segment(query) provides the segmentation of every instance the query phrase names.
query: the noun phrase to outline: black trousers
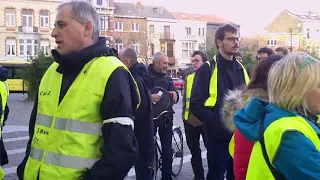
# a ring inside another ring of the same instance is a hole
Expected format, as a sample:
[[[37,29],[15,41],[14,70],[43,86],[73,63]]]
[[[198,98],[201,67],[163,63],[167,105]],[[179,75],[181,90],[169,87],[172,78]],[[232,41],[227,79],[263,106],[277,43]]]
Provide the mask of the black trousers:
[[[185,133],[186,137],[187,144],[190,150],[192,156],[191,159],[191,163],[195,177],[196,180],[204,180],[204,171],[202,163],[201,151],[200,144],[200,135],[202,136],[205,146],[206,144],[206,137],[205,132],[203,126],[199,126],[195,127],[192,125],[188,123],[184,122]]]
[[[207,150],[208,169],[207,180],[224,180],[225,173],[227,172],[226,177],[227,180],[234,180],[233,163],[233,158],[230,156],[229,151],[229,143],[227,142],[219,142],[215,139],[213,138],[207,137]]]
[[[173,159],[172,158],[173,154],[172,145],[172,138],[173,130],[172,132],[173,124],[173,117],[171,114],[168,118],[167,116],[168,119],[165,124],[159,126],[159,133],[162,150],[162,180],[172,180],[172,163]],[[156,129],[158,127],[155,127],[155,133],[157,132]]]

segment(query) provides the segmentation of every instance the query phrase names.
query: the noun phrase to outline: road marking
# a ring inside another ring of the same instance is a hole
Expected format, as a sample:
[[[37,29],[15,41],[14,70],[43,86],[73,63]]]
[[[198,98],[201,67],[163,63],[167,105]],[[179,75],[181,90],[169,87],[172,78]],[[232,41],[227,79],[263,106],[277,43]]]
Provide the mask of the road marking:
[[[22,137],[13,138],[3,139],[4,142],[11,142],[23,140],[29,140],[29,136],[24,136]]]
[[[183,164],[191,162],[191,159],[192,155],[190,154],[183,156]],[[130,177],[135,176],[135,171],[134,167],[132,168],[131,168],[127,175],[127,177]],[[207,157],[207,151],[202,151],[202,154],[201,152],[202,159],[206,159]],[[175,166],[180,164],[180,162],[176,161],[177,162],[173,162],[174,167]],[[183,166],[182,167],[183,169]]]
[[[7,153],[8,155],[12,155],[21,153],[25,153],[26,149],[24,148],[20,149],[18,149],[8,150]]]

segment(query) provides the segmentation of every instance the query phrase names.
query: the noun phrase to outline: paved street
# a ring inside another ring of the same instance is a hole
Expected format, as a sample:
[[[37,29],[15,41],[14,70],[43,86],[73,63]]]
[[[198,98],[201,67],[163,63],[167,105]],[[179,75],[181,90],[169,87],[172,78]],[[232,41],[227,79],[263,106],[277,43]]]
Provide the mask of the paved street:
[[[27,101],[27,95],[19,94],[15,94],[11,93],[8,102],[10,110],[9,118],[3,131],[3,138],[5,143],[5,147],[7,151],[9,158],[9,164],[3,167],[6,174],[4,180],[17,180],[16,172],[16,168],[22,160],[25,154],[25,150],[28,139],[28,127],[30,115],[33,107],[33,102]],[[193,172],[190,164],[190,160],[191,156],[188,148],[185,141],[185,136],[184,139],[184,164],[181,172],[179,176],[173,179],[180,180],[191,180],[193,177]],[[176,113],[174,117],[174,126],[178,126],[182,128],[183,135],[184,131],[183,124],[181,118],[181,99],[180,102],[174,106]],[[207,169],[206,156],[206,150],[202,142],[201,144],[203,152],[203,161],[205,170]],[[127,180],[135,180],[135,173],[132,168],[128,174]],[[160,180],[160,171],[158,174]]]

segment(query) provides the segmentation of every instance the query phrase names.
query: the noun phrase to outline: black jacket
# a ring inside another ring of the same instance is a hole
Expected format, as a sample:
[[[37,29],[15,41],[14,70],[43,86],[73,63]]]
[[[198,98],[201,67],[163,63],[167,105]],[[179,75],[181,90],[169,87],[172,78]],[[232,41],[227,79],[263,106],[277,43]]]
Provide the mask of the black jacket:
[[[5,149],[4,143],[2,137],[0,140],[0,165],[2,166],[9,163],[7,153]],[[7,80],[8,72],[6,68],[0,67],[0,81],[4,82]],[[4,126],[9,114],[9,110],[8,103],[6,103],[4,114],[4,118],[3,125]],[[2,98],[0,93],[0,107],[2,110]],[[2,111],[1,110],[0,116],[2,115]]]
[[[179,94],[175,89],[173,81],[171,77],[164,73],[160,73],[155,71],[153,67],[153,64],[150,64],[148,67],[148,76],[147,81],[146,81],[149,88],[150,89],[154,88],[156,86],[162,87],[168,91],[175,91],[177,94],[177,100],[176,104],[179,100]]]
[[[140,156],[143,155],[147,155],[152,151],[154,147],[153,145],[154,139],[153,141],[154,128],[152,116],[151,94],[146,84],[146,77],[147,73],[145,65],[141,63],[134,63],[136,64],[132,65],[129,69],[137,83],[139,89],[141,100],[141,102],[136,114],[135,121],[134,123],[135,127],[134,131],[139,145],[139,152]]]
[[[115,123],[103,124],[102,131],[104,143],[101,149],[102,155],[101,159],[94,164],[92,168],[85,172],[83,179],[86,180],[98,180],[105,179],[122,180],[136,161],[138,156],[138,145],[136,141],[132,127]],[[127,117],[134,119],[135,110],[138,103],[138,98],[134,82],[129,73],[122,67],[118,67],[111,75],[106,85],[104,98],[100,106],[101,119],[105,120],[117,117]],[[112,50],[107,47],[105,38],[100,38],[97,43],[80,51],[80,52],[70,54],[62,57],[57,51],[53,50],[52,53],[55,59],[60,64],[56,71],[63,74],[63,80],[61,85],[60,98],[60,102],[83,67],[87,63],[96,57],[105,56],[114,56]],[[18,166],[17,173],[20,179],[23,179],[23,174],[26,162],[30,152],[31,141],[33,136],[37,110],[37,99],[36,101],[30,118],[29,129],[29,133],[30,139],[27,145],[26,155],[22,163]]]
[[[221,112],[223,105],[223,101],[224,97],[228,90],[233,90],[237,87],[245,84],[245,81],[242,67],[235,59],[232,61],[224,59],[222,55],[218,54],[217,59],[217,64],[212,60],[209,61],[211,65],[210,68],[207,63],[204,63],[197,71],[195,75],[192,91],[190,102],[190,110],[197,118],[203,122],[208,135],[208,138],[212,138],[217,141],[225,143],[229,143],[232,134],[223,126]],[[204,104],[206,100],[209,96],[209,89],[210,79],[215,65],[219,66],[218,67],[218,80],[217,99],[216,104],[213,108],[205,107]]]

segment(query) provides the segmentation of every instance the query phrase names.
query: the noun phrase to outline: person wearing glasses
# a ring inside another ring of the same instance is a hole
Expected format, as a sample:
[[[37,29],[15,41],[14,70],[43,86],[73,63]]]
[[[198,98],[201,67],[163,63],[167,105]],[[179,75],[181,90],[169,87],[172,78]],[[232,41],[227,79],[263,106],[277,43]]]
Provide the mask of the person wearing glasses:
[[[228,24],[221,27],[216,31],[215,40],[219,53],[212,59],[201,66],[197,71],[194,78],[193,88],[191,93],[190,110],[203,124],[207,137],[207,151],[208,169],[207,180],[223,180],[227,170],[227,179],[230,180],[234,179],[233,170],[233,160],[229,153],[228,148],[232,134],[223,126],[221,113],[225,94],[230,90],[232,90],[249,82],[249,77],[243,65],[238,61],[234,55],[239,49],[239,39],[237,29],[231,25]]]
[[[200,146],[200,134],[202,137],[206,146],[206,138],[202,123],[193,113],[189,111],[190,105],[190,98],[192,90],[193,81],[194,79],[195,73],[191,73],[193,74],[188,75],[185,82],[185,86],[183,91],[182,108],[182,118],[184,121],[184,126],[187,144],[190,150],[192,156],[191,159],[191,164],[193,169],[194,175],[194,180],[204,180],[204,171],[202,163],[201,151]],[[201,65],[207,61],[207,55],[200,51],[195,51],[192,55],[191,61],[195,72],[198,70]]]

